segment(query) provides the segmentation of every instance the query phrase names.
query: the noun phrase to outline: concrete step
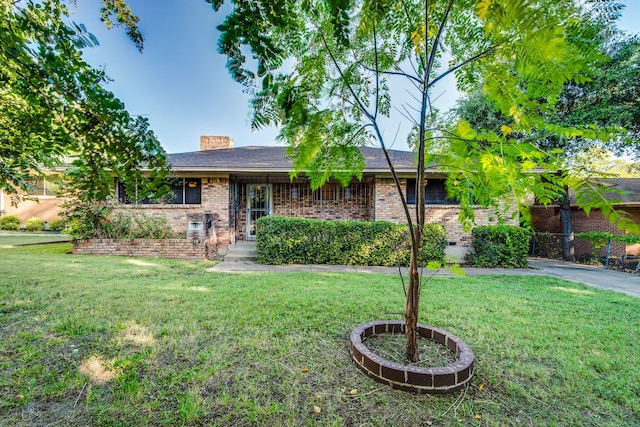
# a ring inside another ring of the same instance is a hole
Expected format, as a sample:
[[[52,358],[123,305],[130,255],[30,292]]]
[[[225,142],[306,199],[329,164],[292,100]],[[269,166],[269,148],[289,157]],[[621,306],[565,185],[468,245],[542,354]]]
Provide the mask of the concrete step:
[[[240,243],[229,245],[226,255],[224,257],[224,262],[243,261],[256,261],[257,257],[256,245],[255,242],[244,242]]]

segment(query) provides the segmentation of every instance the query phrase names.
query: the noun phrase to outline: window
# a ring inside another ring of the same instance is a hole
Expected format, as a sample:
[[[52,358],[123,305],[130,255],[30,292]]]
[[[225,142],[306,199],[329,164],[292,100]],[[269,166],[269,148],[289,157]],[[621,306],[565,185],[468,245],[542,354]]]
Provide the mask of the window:
[[[425,187],[425,204],[456,204],[460,203],[455,198],[448,198],[445,184],[446,180],[444,179],[427,179]],[[416,204],[416,179],[407,179],[406,199],[408,204]]]
[[[164,203],[171,204],[176,204],[180,205],[185,204],[201,204],[201,178],[176,178],[171,181],[171,187],[172,193]],[[125,184],[118,182],[118,199],[121,203],[130,204],[132,201],[127,194]],[[159,203],[156,201],[150,201],[147,197],[137,203],[144,204]]]
[[[172,190],[173,198],[167,202],[173,204],[201,204],[201,178],[177,178],[172,181]]]
[[[334,201],[338,200],[338,187],[336,183],[325,183],[323,186],[314,191],[313,195],[314,197],[314,201]]]
[[[42,196],[55,197],[60,195],[62,188],[62,183],[59,175],[49,175],[43,176],[35,177],[28,182],[30,188],[28,192],[28,196]]]

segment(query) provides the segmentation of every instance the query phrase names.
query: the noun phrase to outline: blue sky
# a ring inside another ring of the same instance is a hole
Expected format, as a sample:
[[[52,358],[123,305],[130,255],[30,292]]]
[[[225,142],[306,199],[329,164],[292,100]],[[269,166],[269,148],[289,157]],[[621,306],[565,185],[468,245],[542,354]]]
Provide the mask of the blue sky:
[[[250,132],[248,96],[243,93],[243,87],[230,78],[225,67],[226,58],[217,53],[217,25],[223,21],[224,13],[214,13],[210,4],[202,0],[129,0],[129,4],[141,20],[140,25],[145,41],[144,53],[140,54],[122,29],[107,30],[99,19],[100,0],[80,0],[70,19],[85,24],[101,43],[99,47],[84,50],[85,59],[95,67],[104,68],[113,81],[108,88],[124,101],[129,113],[147,116],[164,149],[171,153],[194,151],[199,150],[199,135],[227,135],[233,137],[236,146],[259,145],[274,145],[277,131],[273,128]],[[628,0],[619,26],[629,32],[640,33],[640,0]],[[450,88],[440,97],[443,109],[450,105],[454,91]],[[407,147],[400,143],[393,148],[403,149]]]

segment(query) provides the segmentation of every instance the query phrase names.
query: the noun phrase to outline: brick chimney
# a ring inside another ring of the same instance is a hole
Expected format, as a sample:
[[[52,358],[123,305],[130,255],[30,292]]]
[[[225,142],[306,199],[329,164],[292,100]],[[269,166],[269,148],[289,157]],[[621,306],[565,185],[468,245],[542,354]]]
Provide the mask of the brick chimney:
[[[233,148],[233,138],[226,136],[200,136],[200,151],[210,150],[223,149]]]

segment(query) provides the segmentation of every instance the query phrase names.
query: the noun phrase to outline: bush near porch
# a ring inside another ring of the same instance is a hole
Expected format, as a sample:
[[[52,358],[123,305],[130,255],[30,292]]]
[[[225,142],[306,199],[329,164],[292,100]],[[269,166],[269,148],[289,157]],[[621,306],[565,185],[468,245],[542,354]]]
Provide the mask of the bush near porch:
[[[408,265],[410,253],[410,241],[407,226],[383,221],[368,222],[341,220],[318,220],[269,216],[256,220],[257,234],[257,259],[260,264],[324,264],[389,266]],[[427,224],[423,234],[423,248],[420,255],[420,262],[424,265],[431,261],[444,262],[444,250],[447,244],[445,227],[435,224]]]
[[[528,268],[528,256],[530,236],[527,230],[523,228],[512,226],[501,225],[499,226],[480,226],[473,228],[472,232],[473,240],[473,244],[475,252],[469,256],[474,266],[491,268],[495,267],[518,268]]]

